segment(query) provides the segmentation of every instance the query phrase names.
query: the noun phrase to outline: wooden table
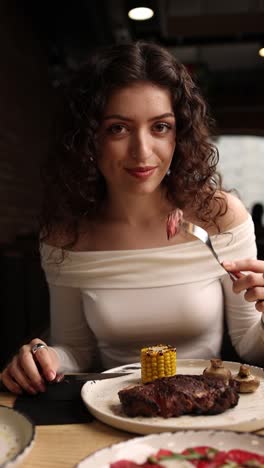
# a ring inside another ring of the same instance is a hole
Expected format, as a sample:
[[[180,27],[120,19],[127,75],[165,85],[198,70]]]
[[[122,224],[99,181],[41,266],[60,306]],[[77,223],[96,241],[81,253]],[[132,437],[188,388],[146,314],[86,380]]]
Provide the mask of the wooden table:
[[[74,424],[62,425],[36,426],[36,438],[34,446],[22,465],[21,468],[73,468],[80,461],[93,452],[99,449],[115,443],[127,440],[135,436],[135,435],[114,429],[96,420],[87,424]],[[14,396],[4,393],[0,393],[0,405],[13,406],[15,400]]]
[[[136,435],[117,430],[98,421],[94,420],[93,422],[86,424],[54,425],[36,427],[36,437],[35,444],[32,450],[26,458],[20,468],[73,468],[80,461],[90,454],[99,449],[113,444],[114,443],[124,441],[134,437]],[[0,393],[0,405],[12,406],[15,400],[14,396],[4,393]],[[264,428],[254,433],[264,435]]]

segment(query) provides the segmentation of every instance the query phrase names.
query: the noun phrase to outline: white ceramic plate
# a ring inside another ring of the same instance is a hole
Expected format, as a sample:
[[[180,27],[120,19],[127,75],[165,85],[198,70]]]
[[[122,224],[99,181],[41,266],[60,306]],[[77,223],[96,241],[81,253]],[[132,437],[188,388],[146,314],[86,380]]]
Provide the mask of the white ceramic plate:
[[[186,415],[167,419],[159,417],[147,418],[149,417],[138,417],[132,418],[125,415],[122,411],[118,395],[118,391],[129,385],[134,385],[140,382],[140,369],[131,369],[132,365],[123,367],[126,372],[134,372],[130,375],[126,375],[108,380],[94,381],[86,382],[82,388],[81,393],[82,398],[91,413],[97,418],[103,422],[117,428],[127,431],[141,434],[145,434],[188,429],[208,429],[246,431],[252,431],[264,428],[264,414],[263,410],[264,392],[264,373],[262,369],[257,367],[251,367],[252,374],[258,376],[261,381],[259,388],[254,393],[246,394],[240,394],[240,398],[237,406],[222,413],[217,415],[197,416],[192,416]],[[204,368],[208,366],[209,361],[203,360],[177,360],[177,374],[201,374]],[[240,364],[232,362],[224,362],[224,365],[229,368],[234,373],[238,372]]]
[[[139,437],[123,442],[119,443],[98,451],[89,456],[78,464],[76,468],[109,468],[110,463],[123,459],[131,460],[137,463],[143,463],[149,455],[155,453],[158,449],[162,448],[180,452],[186,448],[202,445],[208,445],[220,450],[239,449],[247,450],[261,454],[264,454],[264,437],[248,434],[241,434],[233,432],[217,431],[193,431],[189,430],[175,433],[152,434],[144,437]]]
[[[21,413],[6,406],[0,406],[0,468],[12,468],[16,466],[21,462],[31,449],[35,438],[35,426],[28,418]]]

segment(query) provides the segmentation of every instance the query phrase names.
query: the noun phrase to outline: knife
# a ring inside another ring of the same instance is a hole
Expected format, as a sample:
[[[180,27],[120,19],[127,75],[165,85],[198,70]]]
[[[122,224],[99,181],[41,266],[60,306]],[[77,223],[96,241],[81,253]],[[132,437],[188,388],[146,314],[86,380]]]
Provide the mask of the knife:
[[[89,381],[102,380],[114,378],[132,374],[129,372],[121,372],[123,373],[118,372],[104,373],[94,372],[90,372],[88,373],[69,374],[65,374],[64,379],[61,380],[64,381],[64,382],[68,380],[75,381],[84,381],[82,382]]]
[[[89,372],[89,373],[67,374],[66,374],[61,378],[60,382],[52,381],[53,382],[45,382],[49,385],[53,385],[57,384],[61,382],[68,383],[77,382],[81,383],[85,383],[87,381],[92,381],[109,379],[126,375],[130,375],[132,373],[127,373],[123,372],[121,373],[115,372],[111,373]],[[4,385],[0,378],[0,392],[10,392]]]

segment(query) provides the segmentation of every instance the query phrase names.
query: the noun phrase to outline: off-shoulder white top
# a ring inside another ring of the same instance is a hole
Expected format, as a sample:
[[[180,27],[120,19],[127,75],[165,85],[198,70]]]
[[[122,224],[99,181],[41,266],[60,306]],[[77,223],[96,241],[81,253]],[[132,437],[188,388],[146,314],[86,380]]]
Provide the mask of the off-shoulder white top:
[[[64,259],[61,263],[61,250],[43,243],[41,250],[42,263],[49,286],[51,313],[51,341],[60,357],[63,371],[87,370],[94,362],[95,356],[99,356],[103,366],[106,368],[138,361],[141,346],[159,343],[176,345],[178,358],[201,358],[208,359],[219,356],[223,331],[223,318],[225,309],[231,339],[237,351],[244,360],[264,365],[264,330],[261,324],[260,315],[255,309],[254,304],[245,301],[242,293],[238,295],[232,292],[232,282],[204,244],[197,240],[170,246],[147,249],[85,252],[75,251],[67,251]],[[222,260],[256,257],[255,239],[253,223],[250,215],[247,220],[227,233],[212,236],[212,241],[217,252]]]

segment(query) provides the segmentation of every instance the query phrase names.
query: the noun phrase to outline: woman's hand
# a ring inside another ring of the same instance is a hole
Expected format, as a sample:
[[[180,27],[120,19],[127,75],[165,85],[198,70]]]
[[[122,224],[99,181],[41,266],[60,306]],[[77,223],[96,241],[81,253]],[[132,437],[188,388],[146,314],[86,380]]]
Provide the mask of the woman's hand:
[[[36,394],[39,392],[43,392],[46,390],[45,381],[60,381],[57,377],[57,371],[60,364],[57,354],[53,348],[49,347],[40,339],[36,338],[29,343],[21,347],[18,353],[13,358],[3,371],[1,378],[5,386],[12,392],[16,394],[21,394],[23,390],[31,394]],[[35,352],[33,346],[37,344],[41,344],[45,346],[35,348]]]
[[[255,306],[258,311],[264,312],[264,261],[260,260],[248,259],[229,262],[223,262],[224,267],[229,271],[235,273],[243,271],[246,274],[238,274],[238,279],[234,281],[233,286],[233,292],[238,293],[245,291],[244,298],[249,302],[256,302]]]

